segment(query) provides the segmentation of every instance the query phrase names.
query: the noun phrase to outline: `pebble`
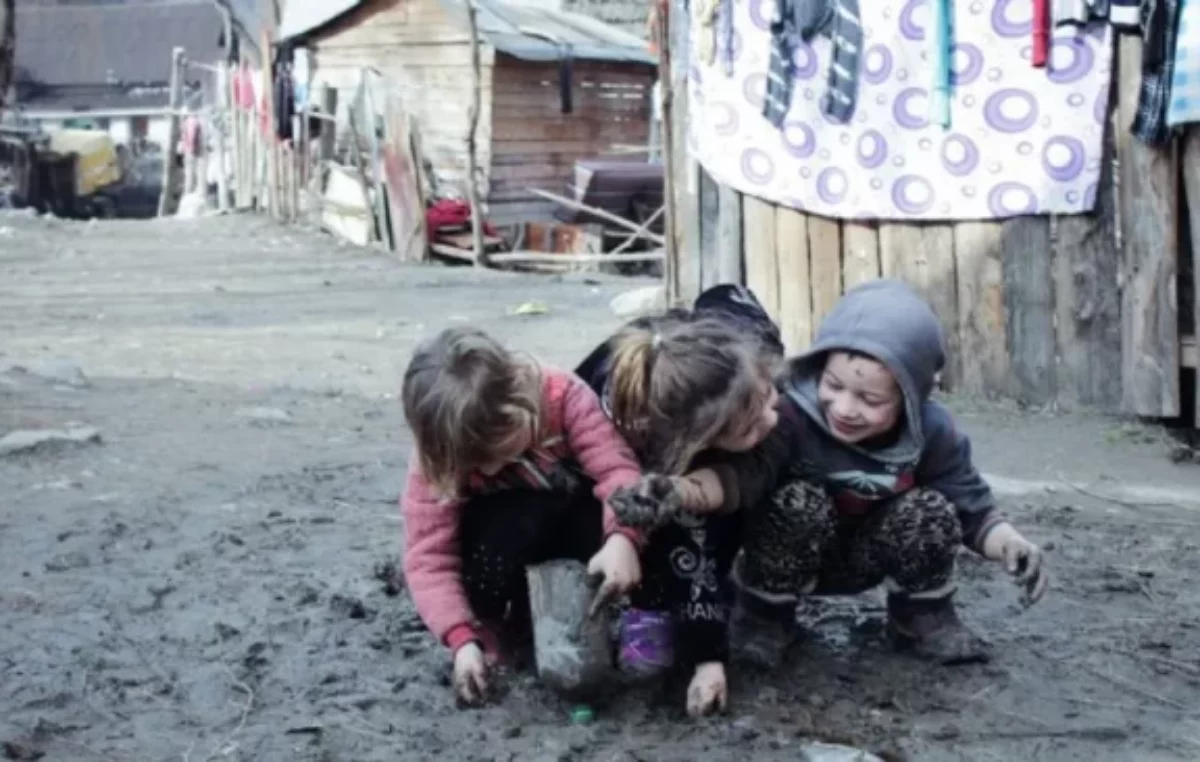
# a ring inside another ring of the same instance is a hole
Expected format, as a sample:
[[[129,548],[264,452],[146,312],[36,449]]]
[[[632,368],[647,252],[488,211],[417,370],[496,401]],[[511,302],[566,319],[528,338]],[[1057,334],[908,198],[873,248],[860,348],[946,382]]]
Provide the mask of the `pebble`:
[[[0,440],[0,456],[29,452],[45,447],[70,446],[97,443],[101,441],[100,430],[89,426],[77,426],[63,429],[18,430],[11,432]]]

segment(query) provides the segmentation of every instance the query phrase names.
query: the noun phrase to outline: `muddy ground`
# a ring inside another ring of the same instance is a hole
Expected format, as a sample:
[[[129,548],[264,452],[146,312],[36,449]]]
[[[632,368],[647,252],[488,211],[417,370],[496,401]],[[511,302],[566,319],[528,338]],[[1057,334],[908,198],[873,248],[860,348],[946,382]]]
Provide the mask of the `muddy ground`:
[[[1042,604],[1025,612],[998,571],[963,557],[964,617],[996,644],[991,665],[936,670],[886,651],[879,602],[871,597],[823,605],[808,618],[813,632],[779,674],[736,674],[729,715],[694,723],[681,715],[679,688],[625,693],[598,709],[594,725],[571,726],[565,706],[522,676],[511,677],[503,704],[476,711],[457,711],[447,686],[448,658],[424,632],[400,583],[380,572],[397,559],[402,531],[396,502],[410,445],[394,395],[400,370],[415,339],[453,321],[472,321],[554,362],[570,365],[617,324],[606,308],[609,297],[640,282],[604,276],[556,278],[397,265],[381,256],[244,217],[185,222],[70,223],[9,214],[0,222],[0,427],[0,436],[11,430],[83,423],[100,428],[103,441],[0,458],[0,758],[60,760],[600,760],[793,759],[807,738],[843,739],[914,760],[1193,760],[1200,757],[1200,566],[1200,466],[1172,464],[1157,430],[1105,418],[1017,411],[1007,406],[954,400],[984,469],[1004,483],[1004,507],[1048,552],[1054,587]],[[1111,497],[1130,485],[1163,497],[1150,503]],[[529,299],[544,302],[549,314],[519,317],[507,313]]]

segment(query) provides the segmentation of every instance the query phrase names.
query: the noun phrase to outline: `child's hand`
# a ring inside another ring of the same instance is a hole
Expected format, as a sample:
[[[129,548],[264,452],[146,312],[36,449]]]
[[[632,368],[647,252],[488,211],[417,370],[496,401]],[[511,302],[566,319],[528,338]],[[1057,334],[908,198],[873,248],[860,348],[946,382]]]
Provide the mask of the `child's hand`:
[[[594,617],[606,603],[620,595],[627,593],[641,582],[641,569],[636,547],[630,539],[620,534],[613,534],[608,539],[600,551],[590,560],[587,569],[589,575],[602,576],[603,580],[591,607],[589,615]]]
[[[692,717],[699,717],[722,711],[727,707],[727,682],[724,664],[720,662],[706,662],[697,666],[687,692],[687,712]]]
[[[1023,602],[1027,605],[1032,605],[1042,598],[1048,586],[1048,579],[1043,569],[1043,554],[1039,547],[1019,535],[1007,540],[1002,546],[1003,561],[1006,570],[1023,589]]]
[[[458,648],[454,655],[453,678],[456,695],[467,705],[477,705],[485,699],[488,691],[488,669],[483,651],[479,644],[473,641],[465,644]]]
[[[653,528],[666,524],[678,513],[681,502],[681,496],[676,479],[670,477],[654,474],[646,474],[637,484],[617,489],[610,497],[608,502],[621,525],[636,529]]]

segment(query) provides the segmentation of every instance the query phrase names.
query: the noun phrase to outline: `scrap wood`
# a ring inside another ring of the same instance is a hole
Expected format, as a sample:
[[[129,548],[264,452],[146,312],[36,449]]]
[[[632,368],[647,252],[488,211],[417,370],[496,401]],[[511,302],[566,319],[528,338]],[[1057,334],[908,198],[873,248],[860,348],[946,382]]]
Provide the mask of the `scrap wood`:
[[[657,219],[665,213],[666,208],[665,204],[658,208],[655,212],[642,223],[638,233],[631,234],[622,244],[609,253],[612,254],[619,254],[630,248],[638,239],[641,233],[647,232]]]
[[[557,254],[527,251],[496,254],[489,256],[489,262],[514,264],[531,263],[568,264],[603,263],[629,263],[662,261],[664,257],[663,251],[659,250],[650,252],[618,255],[606,254]]]
[[[660,246],[665,244],[664,237],[650,232],[637,224],[604,210],[540,189],[531,188],[527,191],[533,194],[546,199],[595,216],[632,231],[640,238],[645,238]]]

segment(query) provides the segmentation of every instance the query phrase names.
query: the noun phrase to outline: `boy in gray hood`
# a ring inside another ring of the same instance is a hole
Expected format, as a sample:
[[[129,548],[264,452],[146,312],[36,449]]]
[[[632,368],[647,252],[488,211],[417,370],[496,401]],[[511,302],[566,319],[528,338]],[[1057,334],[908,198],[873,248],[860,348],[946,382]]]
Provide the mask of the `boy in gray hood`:
[[[897,643],[948,665],[986,659],[983,643],[963,626],[954,609],[954,561],[960,542],[989,560],[1000,561],[1023,589],[1026,603],[1038,601],[1046,587],[1039,548],[1020,535],[998,512],[991,492],[972,461],[969,440],[955,425],[949,410],[929,398],[945,360],[941,327],[931,308],[913,289],[899,281],[878,279],[848,291],[823,322],[811,349],[790,361],[780,387],[779,424],[758,448],[709,467],[722,486],[710,509],[743,512],[744,551],[734,572],[740,596],[731,627],[743,655],[767,664],[777,663],[790,639],[797,600],[806,595],[857,594],[884,583],[888,591],[889,631]]]

